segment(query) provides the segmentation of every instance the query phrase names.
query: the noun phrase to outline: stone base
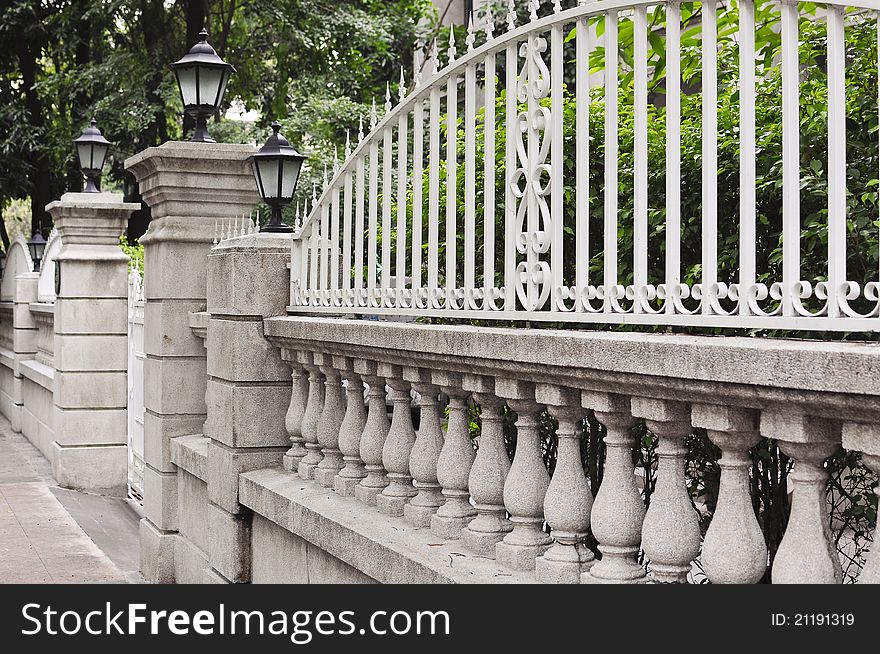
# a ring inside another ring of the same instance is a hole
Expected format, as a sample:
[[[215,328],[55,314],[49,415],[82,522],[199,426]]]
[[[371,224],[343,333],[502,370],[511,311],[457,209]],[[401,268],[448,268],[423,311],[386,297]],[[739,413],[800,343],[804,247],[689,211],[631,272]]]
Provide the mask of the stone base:
[[[407,522],[418,528],[429,528],[431,525],[431,521],[438,508],[437,506],[418,506],[410,502],[405,505],[404,510],[404,516]]]
[[[342,477],[337,474],[334,479],[333,489],[339,494],[344,497],[355,497],[355,489],[361,480],[358,478],[354,478]]]
[[[582,574],[588,571],[596,561],[560,560],[550,558],[546,555],[537,558],[535,562],[535,571],[537,581],[550,584],[577,584],[581,583]]]
[[[317,464],[311,464],[300,461],[298,465],[297,473],[299,477],[305,480],[311,480],[315,478],[315,471],[317,468]]]
[[[283,456],[283,462],[282,464],[285,470],[297,474],[299,465],[302,460],[303,456],[291,456],[285,453]]]
[[[648,583],[645,568],[636,561],[635,556],[638,551],[638,546],[623,546],[601,545],[600,550],[603,555],[602,559],[595,562],[588,572],[582,575],[581,583]]]
[[[473,531],[466,527],[461,532],[462,541],[465,547],[470,551],[480,556],[495,559],[496,544],[502,541],[508,532],[481,532]]]
[[[325,468],[317,467],[314,471],[314,479],[317,483],[326,488],[335,488],[335,478],[337,475],[339,470],[335,468]]]
[[[535,570],[536,558],[543,555],[549,548],[551,544],[541,545],[513,545],[507,542],[501,541],[496,544],[495,551],[495,558],[497,562],[509,568],[519,571],[530,571]]]
[[[52,460],[54,477],[60,487],[125,498],[127,494],[127,470],[128,460],[127,445],[87,446],[61,446],[57,441],[53,443],[54,453]]]
[[[377,506],[377,498],[382,492],[383,488],[377,487],[368,487],[358,484],[355,488],[354,495],[357,500],[366,505],[371,506]]]
[[[430,525],[432,533],[436,536],[452,540],[460,539],[462,531],[474,517],[473,515],[452,517],[444,516],[436,513],[432,516]]]
[[[651,579],[645,575],[622,578],[599,577],[594,574],[598,562],[587,571],[582,573],[580,581],[581,584],[646,584],[651,582]]]
[[[379,511],[385,515],[396,517],[402,517],[404,514],[404,509],[411,499],[411,496],[392,496],[380,494],[376,498],[376,505]]]
[[[140,570],[145,580],[149,583],[174,583],[175,579],[174,570],[174,555],[177,533],[163,531],[154,526],[148,519],[142,519],[139,524],[140,556]]]

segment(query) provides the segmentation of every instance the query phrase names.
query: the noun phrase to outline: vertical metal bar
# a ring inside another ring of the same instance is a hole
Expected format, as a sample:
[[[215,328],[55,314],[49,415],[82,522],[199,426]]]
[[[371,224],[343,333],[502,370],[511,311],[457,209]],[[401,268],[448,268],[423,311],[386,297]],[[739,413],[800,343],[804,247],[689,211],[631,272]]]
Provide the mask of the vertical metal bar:
[[[605,296],[603,308],[605,312],[613,311],[610,296],[617,283],[618,195],[618,14],[614,11],[610,11],[606,14],[605,29],[605,166],[604,192],[604,268],[603,281]]]
[[[717,10],[715,0],[708,0],[702,4],[702,200],[702,254],[701,252],[703,299],[701,309],[703,314],[711,313],[711,304],[707,299],[711,289],[717,280],[717,202],[718,186],[717,181],[718,161],[717,110]]]
[[[666,17],[666,50],[667,54],[666,87],[666,200],[666,258],[665,281],[668,292],[673,293],[680,281],[680,190],[681,180],[680,147],[680,35],[681,10],[679,1],[667,2]],[[671,314],[674,310],[674,303],[668,300],[665,304],[666,312]]]
[[[748,296],[756,280],[756,161],[755,106],[755,9],[754,0],[740,0],[739,9],[739,52],[740,140],[740,204],[739,229],[740,233],[739,246],[740,257],[739,286],[739,315],[747,315],[751,313],[748,301]]]
[[[648,126],[648,50],[647,9],[643,6],[634,8],[634,238],[633,253],[634,285],[637,292],[648,283]],[[637,297],[633,304],[634,313],[641,312],[642,306]]]

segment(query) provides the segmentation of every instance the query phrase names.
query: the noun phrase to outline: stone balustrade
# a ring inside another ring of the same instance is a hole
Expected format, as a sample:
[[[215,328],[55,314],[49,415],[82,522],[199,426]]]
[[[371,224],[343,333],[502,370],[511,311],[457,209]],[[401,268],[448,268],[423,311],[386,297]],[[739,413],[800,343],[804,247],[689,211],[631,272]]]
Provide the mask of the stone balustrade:
[[[379,524],[411,526],[497,569],[551,583],[683,583],[694,580],[695,560],[712,583],[753,583],[765,576],[769,555],[752,506],[749,451],[763,435],[777,440],[791,462],[791,517],[772,569],[773,582],[841,582],[841,566],[829,537],[823,461],[842,446],[862,452],[864,464],[879,471],[880,437],[874,425],[880,412],[880,384],[877,380],[878,355],[869,345],[660,335],[607,334],[419,325],[288,316],[265,319],[265,333],[291,365],[294,384],[286,424],[291,441],[284,467],[318,492],[335,489],[326,499]],[[713,518],[704,536],[686,481],[685,439],[697,427],[720,449],[720,484]],[[642,420],[657,439],[656,486],[647,509],[637,485],[632,454],[635,422]],[[605,428],[604,478],[594,498],[581,461],[581,422],[589,413]],[[538,429],[540,413],[555,420],[556,466],[549,474]],[[506,413],[515,421],[516,443],[511,461],[505,446],[502,425]],[[861,581],[878,581],[880,550],[869,553]]]

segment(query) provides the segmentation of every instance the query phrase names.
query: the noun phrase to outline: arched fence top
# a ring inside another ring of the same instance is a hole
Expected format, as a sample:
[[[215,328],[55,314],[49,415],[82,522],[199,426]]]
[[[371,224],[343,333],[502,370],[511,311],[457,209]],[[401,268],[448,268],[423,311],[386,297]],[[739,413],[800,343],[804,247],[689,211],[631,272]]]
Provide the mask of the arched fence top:
[[[880,276],[870,240],[852,238],[854,230],[877,241],[877,212],[864,200],[874,189],[849,174],[848,131],[868,122],[849,117],[848,84],[878,79],[879,1],[762,4],[778,26],[778,39],[755,42],[760,32],[754,0],[742,0],[736,10],[717,2],[701,3],[699,19],[690,24],[678,1],[601,0],[563,9],[560,1],[552,2],[553,14],[538,18],[534,1],[530,21],[517,27],[512,11],[496,30],[486,21],[486,43],[475,48],[476,28],[468,26],[467,51],[459,56],[451,40],[441,69],[435,43],[423,81],[417,74],[411,93],[401,78],[396,108],[387,90],[383,119],[372,112],[369,131],[335,170],[292,240],[291,310],[493,320],[860,332],[880,332]],[[803,103],[819,92],[827,99],[827,121],[809,123],[815,133],[803,134]],[[869,229],[857,231],[851,218],[851,197],[863,203]],[[803,48],[823,49],[813,65],[802,67]],[[762,161],[769,132],[780,163]],[[804,173],[801,160],[806,151],[820,165]],[[858,52],[846,40],[853,29],[863,36]],[[811,190],[801,188],[806,174],[818,179]],[[869,110],[875,120],[880,108],[873,102]],[[877,136],[864,137],[876,151]]]
[[[3,271],[2,280],[0,280],[0,301],[14,301],[15,277],[22,273],[33,271],[33,262],[29,253],[26,239],[20,234],[13,239],[7,252],[5,267]]]
[[[57,230],[53,228],[47,240],[41,265],[38,282],[38,302],[54,303],[56,296],[55,288],[56,258],[61,249],[62,245],[61,237]]]

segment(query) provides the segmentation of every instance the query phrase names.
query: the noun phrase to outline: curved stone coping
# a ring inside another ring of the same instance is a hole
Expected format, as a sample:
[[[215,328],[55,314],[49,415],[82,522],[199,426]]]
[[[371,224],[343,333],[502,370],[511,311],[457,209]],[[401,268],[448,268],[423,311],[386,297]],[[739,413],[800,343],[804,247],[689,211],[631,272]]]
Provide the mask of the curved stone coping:
[[[808,406],[812,413],[863,420],[869,415],[880,416],[880,344],[876,343],[611,332],[574,331],[415,324],[319,317],[285,316],[266,319],[265,332],[278,346],[296,349],[297,345],[331,353],[368,356],[410,365],[565,384],[576,388],[694,402],[713,402],[761,408],[775,402],[796,402]]]
[[[189,312],[189,325],[195,335],[203,339],[207,339],[207,331],[210,320],[210,313],[206,311]]]
[[[207,483],[207,450],[210,439],[197,434],[175,437],[170,440],[171,460],[174,464]]]
[[[10,369],[14,368],[15,357],[14,352],[6,348],[0,347],[0,364]]]
[[[29,309],[31,313],[47,316],[54,316],[55,312],[55,304],[52,302],[31,302],[29,305]]]
[[[239,499],[243,505],[378,581],[384,583],[535,583],[533,575],[509,570],[490,559],[476,556],[464,549],[460,541],[449,541],[431,534],[429,530],[415,528],[400,518],[381,516],[375,508],[365,506],[354,499],[341,497],[334,492],[298,477],[280,468],[269,468],[242,473],[239,478]]]
[[[51,367],[35,360],[24,360],[19,365],[22,376],[27,378],[52,393],[53,391],[54,374],[55,370]]]

